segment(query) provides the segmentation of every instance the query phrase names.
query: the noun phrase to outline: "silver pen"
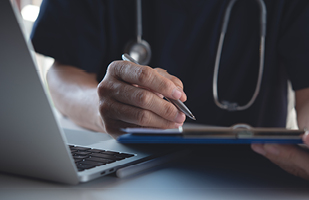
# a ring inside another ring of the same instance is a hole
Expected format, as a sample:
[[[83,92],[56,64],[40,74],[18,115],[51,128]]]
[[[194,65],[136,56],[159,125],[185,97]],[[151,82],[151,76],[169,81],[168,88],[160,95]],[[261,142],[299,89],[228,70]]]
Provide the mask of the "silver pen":
[[[185,105],[183,102],[178,99],[179,100],[176,100],[165,97],[166,99],[174,105],[182,112],[187,116],[194,120],[196,120],[195,116],[192,113]],[[126,53],[122,55],[122,59],[126,61],[129,61],[134,63],[140,65],[137,61],[127,54]]]

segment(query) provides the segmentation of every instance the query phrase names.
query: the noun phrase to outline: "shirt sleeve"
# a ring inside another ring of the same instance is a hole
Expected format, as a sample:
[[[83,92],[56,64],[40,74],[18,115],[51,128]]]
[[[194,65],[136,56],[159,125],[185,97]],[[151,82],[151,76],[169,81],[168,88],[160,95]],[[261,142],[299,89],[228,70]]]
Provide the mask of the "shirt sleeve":
[[[85,0],[44,0],[42,3],[40,13],[33,27],[31,38],[35,51],[39,53],[53,58],[63,64],[70,65],[80,68],[88,72],[98,73],[102,67],[102,62],[106,53],[104,49],[105,37],[101,27],[103,19],[104,8],[101,1]]]
[[[288,75],[291,81],[293,89],[297,90],[309,87],[309,22],[309,2],[305,0],[294,0],[289,3],[292,5],[286,5],[287,7],[284,13],[284,17],[281,29],[282,35],[279,41],[278,47],[279,51],[279,55],[284,64],[287,69]]]

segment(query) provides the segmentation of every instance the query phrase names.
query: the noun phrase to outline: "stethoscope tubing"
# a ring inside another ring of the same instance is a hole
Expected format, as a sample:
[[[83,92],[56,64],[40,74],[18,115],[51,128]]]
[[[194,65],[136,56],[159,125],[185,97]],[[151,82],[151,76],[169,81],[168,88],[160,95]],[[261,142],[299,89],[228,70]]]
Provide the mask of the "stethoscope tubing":
[[[142,42],[142,13],[141,0],[136,0],[136,25],[137,23],[136,27],[137,31],[136,29],[137,37],[137,42],[140,43]]]
[[[216,57],[213,76],[213,96],[215,104],[220,108],[225,110],[232,111],[241,111],[249,108],[255,101],[259,93],[261,85],[263,75],[264,67],[265,49],[266,27],[266,17],[267,13],[265,4],[263,0],[256,0],[259,6],[260,10],[260,38],[259,69],[257,82],[255,90],[253,95],[247,104],[240,106],[234,102],[230,102],[226,101],[220,102],[218,92],[218,76],[221,57],[225,36],[228,26],[230,18],[230,15],[235,4],[238,0],[230,0],[230,1],[226,9],[222,24],[219,42]],[[151,50],[150,46],[146,41],[142,39],[142,11],[141,0],[136,0],[136,43],[132,45],[138,45],[140,51],[134,53],[144,53],[144,55],[148,55],[142,64],[148,64],[151,57]],[[129,56],[132,53],[128,52]]]
[[[264,67],[265,49],[266,26],[266,17],[267,13],[265,4],[263,0],[255,0],[258,2],[260,10],[260,52],[259,69],[258,78],[254,94],[253,95],[248,103],[240,107],[237,103],[233,102],[232,103],[227,101],[221,103],[218,96],[218,76],[220,61],[221,59],[222,49],[229,21],[231,12],[234,5],[237,0],[231,0],[227,6],[223,21],[222,26],[216,57],[213,78],[213,94],[214,100],[216,105],[222,109],[230,111],[241,111],[249,108],[255,101],[259,93],[261,85],[263,74]]]

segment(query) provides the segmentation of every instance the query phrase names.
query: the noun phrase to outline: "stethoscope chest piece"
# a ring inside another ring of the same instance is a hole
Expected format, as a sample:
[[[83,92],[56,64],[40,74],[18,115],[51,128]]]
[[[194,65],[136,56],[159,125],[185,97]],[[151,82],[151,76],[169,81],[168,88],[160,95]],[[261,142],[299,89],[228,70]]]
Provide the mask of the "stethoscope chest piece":
[[[142,39],[142,9],[141,0],[136,0],[136,39],[129,42],[127,43],[125,47],[124,52],[128,54],[141,65],[148,65],[150,61],[151,57],[151,48],[149,44],[149,43]]]
[[[132,41],[127,44],[125,48],[125,53],[129,54],[129,55],[142,65],[148,65],[150,61],[151,57],[151,48],[149,44],[149,43],[144,40],[139,40],[141,41]]]

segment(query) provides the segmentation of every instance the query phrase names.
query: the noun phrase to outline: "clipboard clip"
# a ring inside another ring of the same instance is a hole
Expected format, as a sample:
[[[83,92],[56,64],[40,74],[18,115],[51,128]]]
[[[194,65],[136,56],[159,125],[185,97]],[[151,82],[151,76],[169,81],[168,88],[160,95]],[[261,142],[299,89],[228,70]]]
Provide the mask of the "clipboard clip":
[[[254,134],[252,130],[252,127],[250,125],[246,124],[236,124],[231,127],[236,138],[251,138],[255,135]]]

